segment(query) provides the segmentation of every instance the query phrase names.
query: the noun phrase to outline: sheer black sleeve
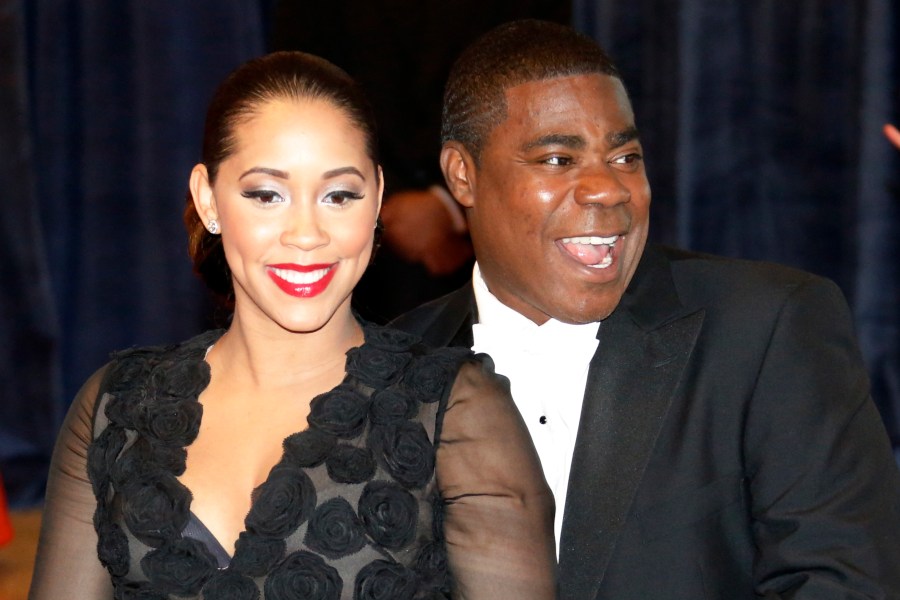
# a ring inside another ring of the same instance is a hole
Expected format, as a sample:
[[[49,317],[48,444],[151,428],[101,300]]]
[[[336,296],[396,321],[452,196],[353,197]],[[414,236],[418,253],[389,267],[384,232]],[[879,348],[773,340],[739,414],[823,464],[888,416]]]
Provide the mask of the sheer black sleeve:
[[[524,600],[542,600],[555,598],[556,582],[555,545],[553,531],[554,503],[527,429],[509,394],[508,380],[493,373],[493,363],[485,354],[463,364],[452,389],[443,420],[437,452],[437,483],[445,504],[445,531],[450,566],[455,582],[455,598],[470,600],[505,598]]]
[[[99,388],[105,368],[92,376],[84,385],[71,405],[57,440],[51,463],[35,568],[29,595],[29,600],[56,600],[62,598],[70,600],[96,600],[111,599],[113,595],[110,576],[100,563],[97,554],[97,537],[92,521],[96,503],[86,469],[87,451],[92,439],[92,419]]]

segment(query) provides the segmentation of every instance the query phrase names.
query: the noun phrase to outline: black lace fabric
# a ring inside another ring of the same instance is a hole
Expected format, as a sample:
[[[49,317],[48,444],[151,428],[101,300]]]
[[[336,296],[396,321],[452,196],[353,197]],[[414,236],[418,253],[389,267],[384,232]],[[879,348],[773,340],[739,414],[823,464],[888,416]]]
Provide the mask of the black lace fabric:
[[[428,350],[410,335],[383,327],[365,326],[365,344],[348,352],[343,383],[312,400],[308,422],[283,441],[284,455],[254,492],[244,529],[226,566],[217,557],[214,539],[191,536],[191,493],[178,479],[203,416],[198,397],[211,378],[204,352],[223,332],[209,332],[180,345],[122,352],[86,383],[70,409],[54,453],[31,599],[113,599],[202,598],[209,600],[295,599],[324,600],[554,598],[555,562],[552,525],[553,503],[526,429],[509,396],[506,380],[494,374],[491,359],[458,349]]]

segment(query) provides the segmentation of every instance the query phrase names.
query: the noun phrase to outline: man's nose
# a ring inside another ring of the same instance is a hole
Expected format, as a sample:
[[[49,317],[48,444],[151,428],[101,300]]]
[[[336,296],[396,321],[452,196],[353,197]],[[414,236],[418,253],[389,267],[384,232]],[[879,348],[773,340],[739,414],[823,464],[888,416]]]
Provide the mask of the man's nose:
[[[583,205],[596,204],[607,206],[613,206],[630,201],[631,193],[628,187],[620,180],[619,175],[611,166],[605,164],[585,169],[580,173],[574,196],[576,202]]]

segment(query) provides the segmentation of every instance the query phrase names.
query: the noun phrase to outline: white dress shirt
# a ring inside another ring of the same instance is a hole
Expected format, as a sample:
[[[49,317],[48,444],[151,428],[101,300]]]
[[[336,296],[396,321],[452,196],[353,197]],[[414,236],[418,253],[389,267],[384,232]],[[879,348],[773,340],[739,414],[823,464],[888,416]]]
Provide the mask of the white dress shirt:
[[[473,275],[473,286],[478,312],[478,323],[473,325],[474,351],[487,353],[493,358],[497,372],[510,379],[512,396],[528,428],[539,456],[546,479],[553,492],[556,505],[554,528],[558,555],[562,521],[571,464],[585,390],[589,364],[598,346],[597,334],[599,323],[572,325],[552,319],[540,326],[502,303],[490,292],[476,263]]]

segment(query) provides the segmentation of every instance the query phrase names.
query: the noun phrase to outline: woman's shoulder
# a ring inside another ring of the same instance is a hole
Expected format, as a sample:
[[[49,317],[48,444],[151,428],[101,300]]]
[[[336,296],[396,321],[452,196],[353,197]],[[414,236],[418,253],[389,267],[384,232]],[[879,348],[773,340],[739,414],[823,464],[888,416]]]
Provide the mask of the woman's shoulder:
[[[158,380],[164,372],[175,376],[179,368],[202,362],[209,347],[217,341],[225,330],[210,330],[179,343],[128,348],[112,353],[110,360],[102,369],[105,374],[100,387],[103,392],[120,391],[125,388],[148,384],[155,373]]]
[[[473,353],[467,348],[453,347],[435,348],[424,343],[418,336],[387,326],[364,324],[365,344],[348,352],[347,371],[375,388],[387,387],[399,382],[415,394],[433,398],[441,393],[448,383],[453,380],[461,365],[468,359],[473,359]]]

